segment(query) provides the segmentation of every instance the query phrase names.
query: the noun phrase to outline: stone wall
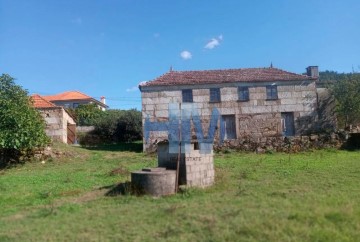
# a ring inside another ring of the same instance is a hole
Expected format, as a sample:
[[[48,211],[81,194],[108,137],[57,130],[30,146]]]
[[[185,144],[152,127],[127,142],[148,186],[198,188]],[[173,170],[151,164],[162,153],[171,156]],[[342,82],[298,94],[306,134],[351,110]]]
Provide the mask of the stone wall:
[[[71,116],[61,107],[57,107],[53,108],[48,108],[38,109],[41,115],[44,119],[46,123],[46,134],[53,140],[51,141],[56,141],[64,143],[67,143],[67,128],[68,124],[75,124],[75,123]]]
[[[179,184],[183,185],[199,187],[205,187],[210,186],[214,183],[215,171],[214,169],[213,152],[212,150],[206,153],[202,153],[198,150],[195,149],[194,142],[186,152],[181,154],[179,172]],[[172,170],[176,169],[178,157],[178,153],[169,153],[169,144],[164,142],[158,144],[158,166],[166,168]]]
[[[273,83],[249,83],[249,101],[242,102],[238,100],[238,86],[243,85],[245,83],[219,84],[217,86],[211,85],[197,85],[178,87],[165,87],[142,90],[142,109],[143,125],[146,117],[152,122],[161,122],[168,121],[169,115],[169,103],[182,103],[182,89],[193,89],[193,102],[200,117],[204,132],[208,130],[213,108],[217,108],[221,115],[234,115],[236,124],[236,137],[251,136],[258,138],[263,137],[275,137],[282,136],[281,112],[290,112],[294,114],[295,135],[300,136],[307,133],[310,133],[317,129],[318,116],[317,109],[317,96],[315,82],[304,81],[302,82],[285,82],[277,83],[278,87],[278,100],[266,100],[266,86]],[[168,132],[164,131],[150,132],[149,140],[144,140],[144,151],[151,151],[154,147],[155,143],[168,138]],[[221,94],[221,102],[214,103],[210,101],[210,88],[215,87],[220,88]],[[219,140],[219,132],[217,131],[215,140]],[[196,134],[192,132],[192,137]]]
[[[76,129],[77,132],[82,133],[88,133],[94,130],[95,130],[95,126],[77,126]]]
[[[342,147],[346,144],[347,138],[344,134],[332,133],[330,134],[316,134],[303,136],[287,137],[268,137],[256,138],[248,136],[236,140],[232,140],[226,141],[221,145],[215,145],[214,150],[218,152],[230,150],[253,152],[261,153],[270,152],[286,152],[293,153],[312,150],[316,149],[329,148],[335,148],[337,149]]]

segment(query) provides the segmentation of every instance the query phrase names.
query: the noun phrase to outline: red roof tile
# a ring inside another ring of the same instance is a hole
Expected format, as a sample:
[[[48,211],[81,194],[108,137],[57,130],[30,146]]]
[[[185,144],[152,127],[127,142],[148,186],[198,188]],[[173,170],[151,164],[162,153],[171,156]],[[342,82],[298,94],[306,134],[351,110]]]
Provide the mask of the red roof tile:
[[[57,107],[57,106],[50,102],[44,99],[44,98],[37,94],[33,94],[32,96],[31,94],[32,105],[36,108],[46,108]]]
[[[168,72],[161,76],[151,81],[140,84],[140,87],[153,86],[187,85],[196,84],[210,84],[223,83],[246,82],[278,81],[315,80],[314,78],[304,75],[288,72],[277,68],[243,68],[241,69],[210,70],[194,71],[172,71]]]
[[[93,98],[89,96],[78,91],[69,91],[58,94],[46,96],[43,96],[46,100],[51,101],[57,101],[74,100],[86,100],[91,99]]]

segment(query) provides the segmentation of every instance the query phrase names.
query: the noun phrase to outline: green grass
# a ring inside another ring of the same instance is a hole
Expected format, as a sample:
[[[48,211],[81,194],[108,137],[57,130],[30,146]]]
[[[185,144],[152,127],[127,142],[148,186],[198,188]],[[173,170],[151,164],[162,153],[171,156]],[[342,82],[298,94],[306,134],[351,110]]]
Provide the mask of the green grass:
[[[129,171],[156,165],[156,157],[143,155],[135,148],[130,152],[122,147],[108,146],[90,150],[78,147],[66,147],[62,146],[57,148],[65,152],[65,157],[41,164],[36,162],[6,170],[0,171],[0,241],[150,241],[357,241],[360,236],[360,152],[327,150],[296,154],[267,154],[261,155],[233,152],[215,155],[216,175],[216,185],[207,189],[188,189],[174,196],[155,198],[147,196],[138,197],[129,195],[105,196],[104,194],[116,184],[130,179]]]

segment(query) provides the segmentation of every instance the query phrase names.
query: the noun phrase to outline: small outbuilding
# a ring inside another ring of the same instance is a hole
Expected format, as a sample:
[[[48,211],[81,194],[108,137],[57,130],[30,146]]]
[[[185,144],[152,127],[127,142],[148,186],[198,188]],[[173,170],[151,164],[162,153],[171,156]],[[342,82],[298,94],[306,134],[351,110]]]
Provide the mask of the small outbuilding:
[[[56,105],[48,101],[39,95],[35,94],[31,96],[33,102],[33,106],[38,110],[44,119],[46,123],[46,134],[54,141],[70,144],[74,144],[76,141],[76,124],[74,120],[64,108]]]

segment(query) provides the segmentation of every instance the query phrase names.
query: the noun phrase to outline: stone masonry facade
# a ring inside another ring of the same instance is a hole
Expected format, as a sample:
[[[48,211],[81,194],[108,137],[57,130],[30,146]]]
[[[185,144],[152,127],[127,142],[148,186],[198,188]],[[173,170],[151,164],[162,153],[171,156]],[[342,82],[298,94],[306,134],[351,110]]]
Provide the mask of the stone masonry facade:
[[[169,132],[162,130],[146,132],[145,127],[145,122],[160,123],[169,121],[169,115],[174,111],[169,108],[175,105],[168,105],[174,103],[184,106],[190,105],[193,110],[192,115],[199,115],[203,132],[206,138],[215,109],[220,115],[215,132],[214,146],[221,146],[222,142],[249,140],[253,143],[262,143],[270,138],[296,137],[309,135],[319,132],[323,126],[322,122],[328,117],[331,110],[324,115],[319,108],[319,104],[326,107],[327,101],[320,97],[316,85],[318,78],[318,69],[315,65],[307,68],[307,75],[301,75],[274,68],[254,68],[204,71],[171,71],[151,81],[139,85],[142,97],[142,116],[144,131],[144,151],[152,152],[156,150],[157,143],[168,139]],[[191,138],[193,143],[197,141],[196,133],[192,124]],[[325,121],[333,128],[336,122]],[[246,99],[242,97],[242,90],[246,90]],[[214,101],[214,91],[217,96]]]
[[[54,141],[65,143],[69,142],[68,141],[68,133],[67,128],[68,130],[68,125],[75,125],[75,123],[71,116],[61,107],[55,107],[53,108],[46,108],[38,109],[41,115],[44,119],[46,123],[46,134]]]
[[[265,137],[283,136],[282,132],[281,112],[291,112],[294,116],[295,135],[300,135],[310,131],[316,122],[317,116],[316,110],[317,104],[315,82],[309,82],[307,83],[285,83],[278,86],[278,100],[266,100],[266,83],[249,87],[249,101],[245,102],[238,101],[238,90],[237,86],[218,85],[221,92],[221,103],[210,103],[210,92],[209,88],[200,85],[188,86],[183,87],[184,89],[191,88],[193,91],[193,101],[201,118],[204,132],[209,128],[209,122],[211,118],[212,110],[215,106],[218,109],[221,115],[234,115],[235,119],[235,130],[237,138],[246,137],[258,138]],[[142,109],[143,123],[146,117],[149,117],[151,121],[167,121],[169,114],[169,108],[168,104],[172,102],[182,103],[182,90],[155,90],[151,91],[142,92]],[[150,146],[158,141],[167,139],[167,132],[162,131],[160,132],[151,132],[149,141],[144,141],[146,151]],[[217,131],[217,140],[219,135]]]

